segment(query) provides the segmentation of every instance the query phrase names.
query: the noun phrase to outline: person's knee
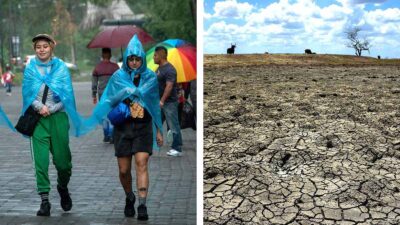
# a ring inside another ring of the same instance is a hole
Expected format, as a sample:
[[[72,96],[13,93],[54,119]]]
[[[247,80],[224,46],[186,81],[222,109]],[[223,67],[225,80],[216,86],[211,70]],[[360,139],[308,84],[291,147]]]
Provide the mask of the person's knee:
[[[139,172],[143,172],[147,171],[147,160],[137,160],[136,163],[136,167]]]
[[[170,128],[171,132],[175,135],[179,135],[181,131],[180,128],[179,124],[174,124],[170,126]]]
[[[119,176],[121,177],[125,177],[123,178],[130,176],[131,172],[129,168],[125,167],[124,168],[120,168],[119,171]]]
[[[71,173],[72,166],[68,164],[63,164],[59,165],[56,165],[57,172],[59,173],[63,173],[63,174],[67,173]]]
[[[171,107],[169,105],[168,110],[167,108],[164,112],[164,114],[167,120],[174,119],[172,118],[177,117],[178,113],[178,108],[176,107],[177,108]]]

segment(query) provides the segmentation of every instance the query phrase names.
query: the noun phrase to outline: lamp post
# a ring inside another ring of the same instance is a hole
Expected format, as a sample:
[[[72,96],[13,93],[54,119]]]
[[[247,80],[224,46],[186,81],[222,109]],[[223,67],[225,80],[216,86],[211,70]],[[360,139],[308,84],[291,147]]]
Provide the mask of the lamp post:
[[[18,62],[18,58],[20,54],[19,46],[20,44],[20,40],[19,36],[12,36],[11,43],[12,41],[11,58],[11,65],[12,63],[15,67],[16,66]]]
[[[12,36],[12,57],[15,58],[19,57],[19,51],[20,53],[19,48],[20,40],[19,36]]]

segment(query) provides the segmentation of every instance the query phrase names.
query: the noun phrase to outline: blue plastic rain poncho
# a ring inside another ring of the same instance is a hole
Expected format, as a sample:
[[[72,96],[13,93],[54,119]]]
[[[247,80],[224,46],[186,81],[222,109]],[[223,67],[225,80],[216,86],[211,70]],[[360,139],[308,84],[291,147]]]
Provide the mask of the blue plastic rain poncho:
[[[4,126],[8,127],[12,130],[15,131],[15,129],[10,121],[2,109],[1,105],[0,107],[0,126]]]
[[[126,98],[130,98],[132,101],[137,102],[148,111],[152,118],[153,126],[153,149],[159,149],[156,143],[156,127],[162,132],[161,111],[159,104],[160,99],[159,96],[159,88],[156,74],[148,68],[147,69],[146,56],[142,46],[136,34],[130,41],[123,57],[123,66],[113,74],[108,83],[104,91],[100,101],[93,111],[92,119],[96,118],[99,123],[105,118],[110,111]],[[142,65],[137,69],[133,69],[129,68],[127,58],[132,55],[140,56],[142,60]],[[140,74],[140,82],[137,88],[133,83],[133,79],[136,74]],[[88,125],[92,123],[87,120]]]
[[[45,83],[62,102],[65,110],[69,116],[70,124],[72,127],[71,131],[76,137],[84,134],[95,128],[95,124],[85,124],[90,126],[83,126],[83,118],[77,113],[76,108],[74,94],[70,74],[68,68],[62,60],[54,56],[49,62],[45,64],[35,57],[27,66],[24,72],[24,76],[22,86],[23,104],[22,115],[32,103],[36,97],[43,83]],[[42,76],[36,67],[39,66],[51,66],[51,72]]]

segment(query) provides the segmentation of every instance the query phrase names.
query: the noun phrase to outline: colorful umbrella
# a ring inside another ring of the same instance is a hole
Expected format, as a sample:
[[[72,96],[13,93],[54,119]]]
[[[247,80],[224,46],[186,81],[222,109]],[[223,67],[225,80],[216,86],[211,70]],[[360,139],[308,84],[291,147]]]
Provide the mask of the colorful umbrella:
[[[140,41],[144,44],[151,42],[154,42],[154,39],[147,33],[142,29],[138,27],[129,25],[122,25],[124,26],[109,27],[97,34],[90,42],[87,46],[87,48],[119,48],[126,47],[129,42],[134,35],[137,34]]]
[[[174,66],[177,72],[177,82],[179,83],[184,82],[188,82],[192,80],[196,79],[196,47],[187,42],[183,40],[177,39],[168,39],[158,44],[154,47],[147,51],[146,56],[147,65],[151,70],[156,71],[158,65],[154,63],[153,57],[155,48],[161,45],[167,48],[168,52],[167,60]]]

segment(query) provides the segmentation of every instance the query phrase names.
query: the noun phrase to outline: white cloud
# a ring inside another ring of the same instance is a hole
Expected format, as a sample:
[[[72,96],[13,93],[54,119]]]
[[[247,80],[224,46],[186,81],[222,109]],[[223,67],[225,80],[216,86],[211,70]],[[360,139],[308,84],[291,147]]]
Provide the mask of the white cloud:
[[[214,8],[213,8],[215,13],[212,15],[213,17],[224,18],[232,18],[239,19],[243,18],[252,11],[253,7],[253,6],[246,2],[244,3],[239,3],[235,0],[227,0],[225,1],[220,1],[215,3]]]
[[[224,21],[222,21],[220,22],[214,23],[211,25],[207,31],[207,33],[212,34],[234,34],[238,33],[240,27],[238,25],[234,24],[228,24]]]
[[[261,9],[257,12],[253,13],[248,16],[247,21],[252,24],[265,23],[274,23],[282,21],[289,22],[295,22],[304,21],[298,19],[303,19],[311,15],[314,15],[316,6],[312,0],[300,0],[294,4],[290,4],[288,0],[281,0],[281,1],[273,3],[269,5],[265,8]]]
[[[317,9],[322,19],[328,21],[336,21],[345,19],[346,17],[352,13],[352,10],[347,8],[341,7],[335,4],[322,8]]]
[[[203,15],[204,20],[205,19],[209,19],[212,18],[212,15],[208,13],[204,12]]]
[[[340,3],[344,6],[349,7],[358,5],[362,5],[362,6],[368,3],[375,4],[373,5],[378,5],[383,3],[387,1],[388,0],[338,0],[336,1]]]
[[[379,9],[374,11],[368,12],[366,13],[365,18],[367,21],[375,25],[387,23],[399,23],[400,21],[400,9],[398,8],[388,8],[390,9],[383,10]]]

